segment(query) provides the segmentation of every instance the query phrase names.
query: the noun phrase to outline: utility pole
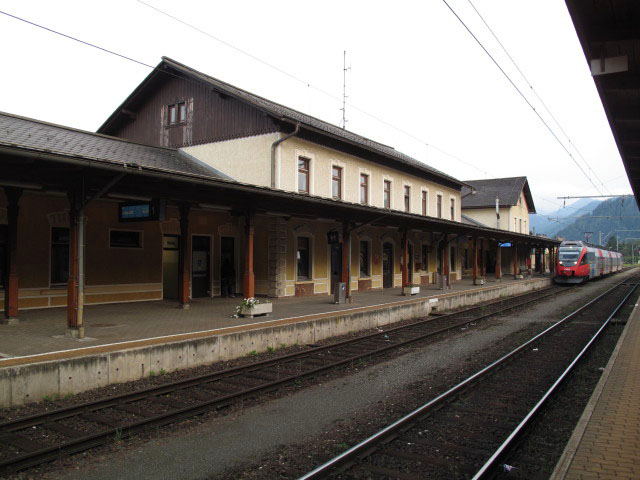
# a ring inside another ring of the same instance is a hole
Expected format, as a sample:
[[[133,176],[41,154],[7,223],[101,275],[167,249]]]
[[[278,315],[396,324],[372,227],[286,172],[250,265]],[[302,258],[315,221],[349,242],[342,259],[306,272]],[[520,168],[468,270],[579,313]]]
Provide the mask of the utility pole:
[[[350,67],[346,68],[346,49],[343,53],[343,104],[341,109],[342,113],[342,128],[346,130],[346,122],[347,124],[346,115],[346,97],[347,99],[346,90],[346,72],[352,68]]]
[[[500,222],[499,203],[499,199],[500,198],[496,197],[496,208],[497,226],[498,231],[500,228]]]
[[[629,237],[625,240],[631,240],[631,250],[632,260],[632,264],[635,264],[635,254],[634,252],[635,248],[633,240],[640,240],[640,238],[636,237]]]

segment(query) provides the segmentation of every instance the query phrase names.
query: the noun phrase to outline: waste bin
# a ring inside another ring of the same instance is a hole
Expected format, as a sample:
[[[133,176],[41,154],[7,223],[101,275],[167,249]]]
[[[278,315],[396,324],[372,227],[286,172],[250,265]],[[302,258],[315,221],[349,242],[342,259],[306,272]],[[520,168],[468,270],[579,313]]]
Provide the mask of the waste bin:
[[[335,284],[334,291],[334,303],[337,304],[342,304],[346,303],[346,283],[342,282],[339,282]]]

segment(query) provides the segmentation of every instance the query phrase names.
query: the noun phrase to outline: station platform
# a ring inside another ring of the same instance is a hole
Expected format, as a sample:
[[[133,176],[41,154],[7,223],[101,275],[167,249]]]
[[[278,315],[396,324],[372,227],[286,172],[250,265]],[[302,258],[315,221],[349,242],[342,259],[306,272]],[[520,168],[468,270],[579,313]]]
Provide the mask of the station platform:
[[[271,299],[273,313],[267,316],[251,318],[233,318],[234,310],[242,298],[195,299],[188,310],[178,308],[177,302],[163,301],[85,306],[85,339],[66,338],[66,308],[21,311],[19,323],[0,326],[0,407],[20,405],[51,395],[66,395],[112,384],[138,380],[159,371],[169,372],[204,365],[292,345],[314,344],[325,339],[381,326],[402,320],[426,316],[434,310],[443,311],[519,294],[549,286],[552,281],[550,276],[536,275],[524,279],[504,278],[500,281],[487,277],[485,285],[474,285],[471,279],[464,278],[453,283],[450,289],[442,290],[435,285],[422,286],[418,295],[402,296],[400,288],[354,292],[351,304],[333,304],[333,297],[328,295]]]
[[[439,296],[524,282],[510,275],[497,282],[494,278],[487,278],[484,286],[474,286],[471,279],[464,278],[451,284],[451,289],[442,290],[436,285],[423,285],[416,296],[403,296],[400,288],[354,292],[350,304],[333,304],[333,296],[323,295],[268,299],[273,305],[273,313],[266,316],[251,318],[233,318],[235,307],[242,301],[242,297],[228,298],[217,297],[193,299],[188,310],[179,309],[176,301],[156,301],[95,305],[86,305],[84,311],[85,339],[66,338],[66,311],[65,307],[20,311],[19,323],[11,325],[0,325],[0,366],[15,363],[3,361],[7,359],[138,340],[216,330],[257,328],[262,323],[278,320],[303,321],[317,315],[328,314],[365,307],[383,306],[423,298],[435,298]],[[551,278],[535,274],[533,278]]]
[[[586,408],[551,477],[552,480],[620,479],[640,479],[640,310],[636,304],[620,339]]]

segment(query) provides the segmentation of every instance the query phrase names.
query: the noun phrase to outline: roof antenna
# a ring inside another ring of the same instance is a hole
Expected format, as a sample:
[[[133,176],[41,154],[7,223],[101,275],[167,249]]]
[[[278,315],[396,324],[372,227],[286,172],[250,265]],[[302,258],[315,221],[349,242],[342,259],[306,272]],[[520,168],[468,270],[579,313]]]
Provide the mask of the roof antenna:
[[[342,128],[346,130],[346,122],[347,124],[346,115],[346,72],[352,68],[350,67],[346,68],[346,49],[343,53],[343,102],[341,110],[342,112]]]

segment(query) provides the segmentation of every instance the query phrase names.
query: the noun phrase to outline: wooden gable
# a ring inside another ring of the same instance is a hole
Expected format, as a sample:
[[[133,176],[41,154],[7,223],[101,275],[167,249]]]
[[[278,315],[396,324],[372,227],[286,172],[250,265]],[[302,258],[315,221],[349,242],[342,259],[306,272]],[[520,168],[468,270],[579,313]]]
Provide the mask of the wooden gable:
[[[142,143],[175,148],[263,134],[278,131],[278,126],[272,118],[257,108],[228,95],[192,78],[187,77],[169,68],[153,71],[97,132]],[[186,113],[183,121],[170,122],[169,113],[170,106],[183,105]]]

